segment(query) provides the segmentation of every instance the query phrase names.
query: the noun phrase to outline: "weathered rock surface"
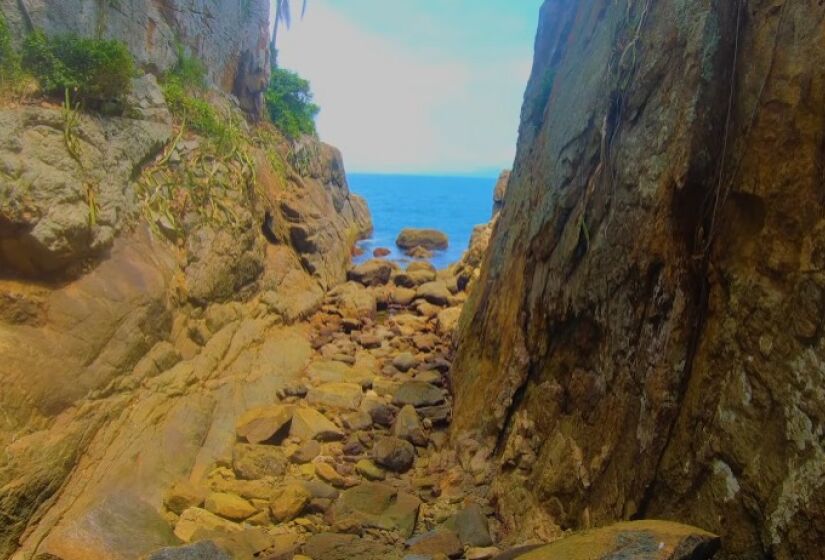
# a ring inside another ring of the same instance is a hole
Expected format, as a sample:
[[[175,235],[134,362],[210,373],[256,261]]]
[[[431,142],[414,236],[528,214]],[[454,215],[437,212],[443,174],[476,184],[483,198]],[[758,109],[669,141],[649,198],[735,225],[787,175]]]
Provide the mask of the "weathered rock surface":
[[[124,41],[140,66],[162,73],[177,64],[179,45],[203,61],[211,81],[225,92],[235,94],[247,112],[257,115],[262,108],[261,95],[268,81],[269,59],[267,38],[270,18],[270,3],[266,0],[247,0],[242,7],[219,2],[170,0],[160,3],[148,0],[128,0],[92,3],[75,0],[0,0],[0,7],[19,37],[27,29],[28,22],[50,34],[72,33],[84,36],[101,36]]]
[[[507,194],[480,276],[463,311],[453,376],[456,434],[470,430],[501,450],[494,487],[503,521],[527,538],[552,527],[573,528],[637,516],[659,516],[687,521],[723,535],[723,558],[819,559],[823,537],[823,441],[818,435],[825,408],[820,390],[824,360],[825,222],[820,174],[825,117],[825,85],[818,70],[825,60],[821,22],[825,8],[816,4],[663,1],[653,2],[546,2],[542,8],[534,66],[525,97],[517,155]]]
[[[406,228],[401,231],[396,240],[397,246],[406,251],[411,251],[419,247],[429,250],[442,249],[446,249],[448,245],[448,238],[444,233],[437,230],[429,229],[424,229]]]

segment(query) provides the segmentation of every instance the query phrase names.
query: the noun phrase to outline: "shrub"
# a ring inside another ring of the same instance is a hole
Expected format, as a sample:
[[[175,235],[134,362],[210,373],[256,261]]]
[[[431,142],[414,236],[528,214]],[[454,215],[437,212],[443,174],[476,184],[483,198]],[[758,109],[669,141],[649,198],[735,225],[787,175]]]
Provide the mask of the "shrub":
[[[178,44],[177,49],[178,59],[175,66],[166,76],[166,80],[178,82],[182,87],[188,90],[204,90],[207,86],[207,71],[205,66],[202,61],[197,58],[188,56],[185,53],[182,45]]]
[[[294,139],[303,134],[316,135],[315,119],[320,109],[317,105],[312,102],[313,98],[309,82],[294,72],[285,69],[275,68],[272,73],[271,79],[265,94],[265,101],[270,120],[287,136]]]
[[[134,61],[124,43],[114,40],[91,39],[68,35],[49,37],[37,30],[28,36],[23,47],[23,67],[35,77],[44,93],[62,96],[67,89],[77,101],[97,103],[113,100],[120,100],[130,91],[132,78],[135,72]]]
[[[17,83],[21,79],[20,59],[19,55],[13,47],[10,32],[5,19],[0,12],[0,89],[11,86]]]

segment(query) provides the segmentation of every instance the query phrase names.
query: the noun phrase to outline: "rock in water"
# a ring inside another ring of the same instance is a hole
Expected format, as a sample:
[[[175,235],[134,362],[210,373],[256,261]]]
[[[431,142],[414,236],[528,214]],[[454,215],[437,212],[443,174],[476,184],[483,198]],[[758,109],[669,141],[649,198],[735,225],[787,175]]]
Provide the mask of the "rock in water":
[[[448,238],[444,233],[433,229],[422,229],[406,228],[401,231],[396,240],[397,246],[406,251],[409,251],[419,247],[430,250],[438,249],[441,250],[448,248]]]
[[[406,472],[412,466],[415,456],[415,448],[408,442],[395,437],[378,437],[375,442],[372,451],[372,456],[376,463],[396,472]]]

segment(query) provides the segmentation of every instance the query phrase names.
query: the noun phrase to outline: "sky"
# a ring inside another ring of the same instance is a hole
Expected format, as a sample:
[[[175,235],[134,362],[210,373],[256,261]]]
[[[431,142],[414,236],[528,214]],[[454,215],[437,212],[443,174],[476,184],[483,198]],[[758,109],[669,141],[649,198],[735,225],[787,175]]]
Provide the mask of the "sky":
[[[279,66],[293,70],[309,80],[321,111],[316,122],[320,137],[342,150],[348,172],[494,175],[513,164],[521,104],[532,61],[532,51],[541,0],[310,0],[303,21],[295,14],[290,28],[278,30]],[[293,0],[293,9],[300,11],[300,1]]]

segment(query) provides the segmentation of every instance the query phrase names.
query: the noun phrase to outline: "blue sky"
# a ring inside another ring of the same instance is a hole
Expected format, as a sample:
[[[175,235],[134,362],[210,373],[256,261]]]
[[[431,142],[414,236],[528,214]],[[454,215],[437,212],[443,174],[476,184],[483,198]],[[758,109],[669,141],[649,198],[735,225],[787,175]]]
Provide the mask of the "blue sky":
[[[295,16],[291,30],[279,30],[279,63],[309,79],[321,110],[317,123],[322,139],[341,148],[349,172],[362,172],[490,175],[513,164],[520,107],[530,68],[540,0],[309,0],[307,12],[302,22]]]

